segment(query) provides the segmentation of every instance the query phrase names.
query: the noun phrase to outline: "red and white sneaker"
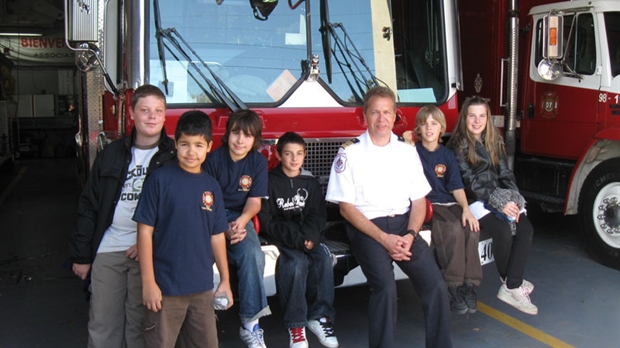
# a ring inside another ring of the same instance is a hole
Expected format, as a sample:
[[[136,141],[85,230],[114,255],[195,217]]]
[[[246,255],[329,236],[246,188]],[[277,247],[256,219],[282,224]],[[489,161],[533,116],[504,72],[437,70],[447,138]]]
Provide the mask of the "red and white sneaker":
[[[305,336],[305,327],[300,327],[296,328],[290,328],[288,329],[290,337],[289,346],[291,348],[308,348],[308,342]]]

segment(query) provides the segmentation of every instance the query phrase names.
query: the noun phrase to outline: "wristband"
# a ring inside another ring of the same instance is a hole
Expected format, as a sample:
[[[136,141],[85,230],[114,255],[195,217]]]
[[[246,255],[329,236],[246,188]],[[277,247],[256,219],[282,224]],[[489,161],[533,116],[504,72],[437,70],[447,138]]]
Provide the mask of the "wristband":
[[[412,235],[414,238],[414,242],[418,236],[418,232],[412,229],[408,229],[410,230],[407,230],[407,233]]]

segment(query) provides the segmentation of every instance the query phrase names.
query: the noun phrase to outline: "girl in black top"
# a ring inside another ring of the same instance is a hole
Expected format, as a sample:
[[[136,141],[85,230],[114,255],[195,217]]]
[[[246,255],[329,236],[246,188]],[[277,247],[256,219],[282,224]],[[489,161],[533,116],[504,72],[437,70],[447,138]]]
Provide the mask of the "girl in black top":
[[[531,302],[529,296],[534,288],[533,284],[523,279],[525,269],[532,244],[533,228],[526,215],[524,198],[519,194],[514,174],[508,167],[503,139],[493,124],[488,103],[483,98],[476,96],[466,100],[462,108],[453,134],[447,146],[455,152],[464,184],[467,197],[472,211],[479,221],[482,234],[486,229],[493,238],[493,250],[497,268],[503,283],[497,295],[499,299],[526,313],[534,315],[539,311]]]

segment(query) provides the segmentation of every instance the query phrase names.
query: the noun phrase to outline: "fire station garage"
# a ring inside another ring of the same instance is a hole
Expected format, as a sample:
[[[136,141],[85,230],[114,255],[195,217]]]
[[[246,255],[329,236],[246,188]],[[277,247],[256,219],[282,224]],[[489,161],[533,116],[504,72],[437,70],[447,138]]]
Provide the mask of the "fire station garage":
[[[1,16],[0,35],[1,92],[0,99],[0,158],[4,161],[25,158],[63,158],[75,156],[75,144],[74,135],[77,129],[76,99],[75,86],[77,77],[74,52],[67,48],[64,39],[64,6],[62,1],[3,1]]]
[[[5,348],[81,348],[87,346],[89,312],[88,285],[72,273],[69,258],[69,237],[76,227],[78,198],[84,183],[85,164],[78,158],[87,141],[97,142],[97,137],[79,137],[80,113],[85,111],[93,101],[80,99],[80,89],[85,81],[83,73],[76,64],[76,52],[68,47],[65,38],[65,1],[61,0],[0,0],[0,347]],[[538,306],[538,314],[533,316],[521,312],[497,299],[497,291],[501,285],[492,256],[492,246],[481,249],[485,256],[482,285],[478,288],[478,312],[462,314],[451,313],[452,343],[457,347],[618,347],[620,340],[620,271],[597,262],[586,249],[576,216],[546,210],[532,203],[527,211],[536,231],[525,277],[536,286],[529,298]],[[336,311],[334,328],[341,347],[368,347],[367,306],[372,290],[367,284],[336,287],[334,304]],[[398,315],[396,336],[396,347],[420,347],[425,345],[424,316],[420,300],[410,282],[398,280]],[[268,297],[272,315],[260,319],[267,346],[279,348],[289,346],[289,335],[283,324],[278,294]],[[230,310],[217,312],[219,347],[243,347],[239,337],[239,307],[234,305]],[[249,13],[251,9],[247,0],[199,0],[195,4],[234,3]],[[86,9],[93,1],[65,0],[77,8]],[[293,5],[282,0],[270,18],[277,18],[278,10]],[[308,339],[311,346],[318,347],[321,343],[310,333]],[[255,7],[254,16],[268,18],[261,11],[262,7]],[[148,8],[155,7],[154,1],[138,0]],[[460,1],[460,11],[476,11]],[[385,37],[391,33],[387,27],[377,35]],[[292,46],[304,41],[295,36]],[[129,6],[133,1],[114,1]],[[457,3],[450,0],[432,3]],[[303,34],[305,28],[293,27]],[[397,42],[406,38],[394,37]]]

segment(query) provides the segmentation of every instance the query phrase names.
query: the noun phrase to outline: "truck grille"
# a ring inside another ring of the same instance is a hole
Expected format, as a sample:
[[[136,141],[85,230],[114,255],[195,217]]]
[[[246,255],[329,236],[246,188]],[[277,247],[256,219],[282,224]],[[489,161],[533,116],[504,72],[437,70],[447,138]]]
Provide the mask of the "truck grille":
[[[304,168],[312,173],[319,181],[324,195],[325,195],[331,167],[334,159],[342,143],[350,139],[342,138],[335,139],[331,138],[329,139],[304,139],[307,145],[307,155],[305,161]]]

